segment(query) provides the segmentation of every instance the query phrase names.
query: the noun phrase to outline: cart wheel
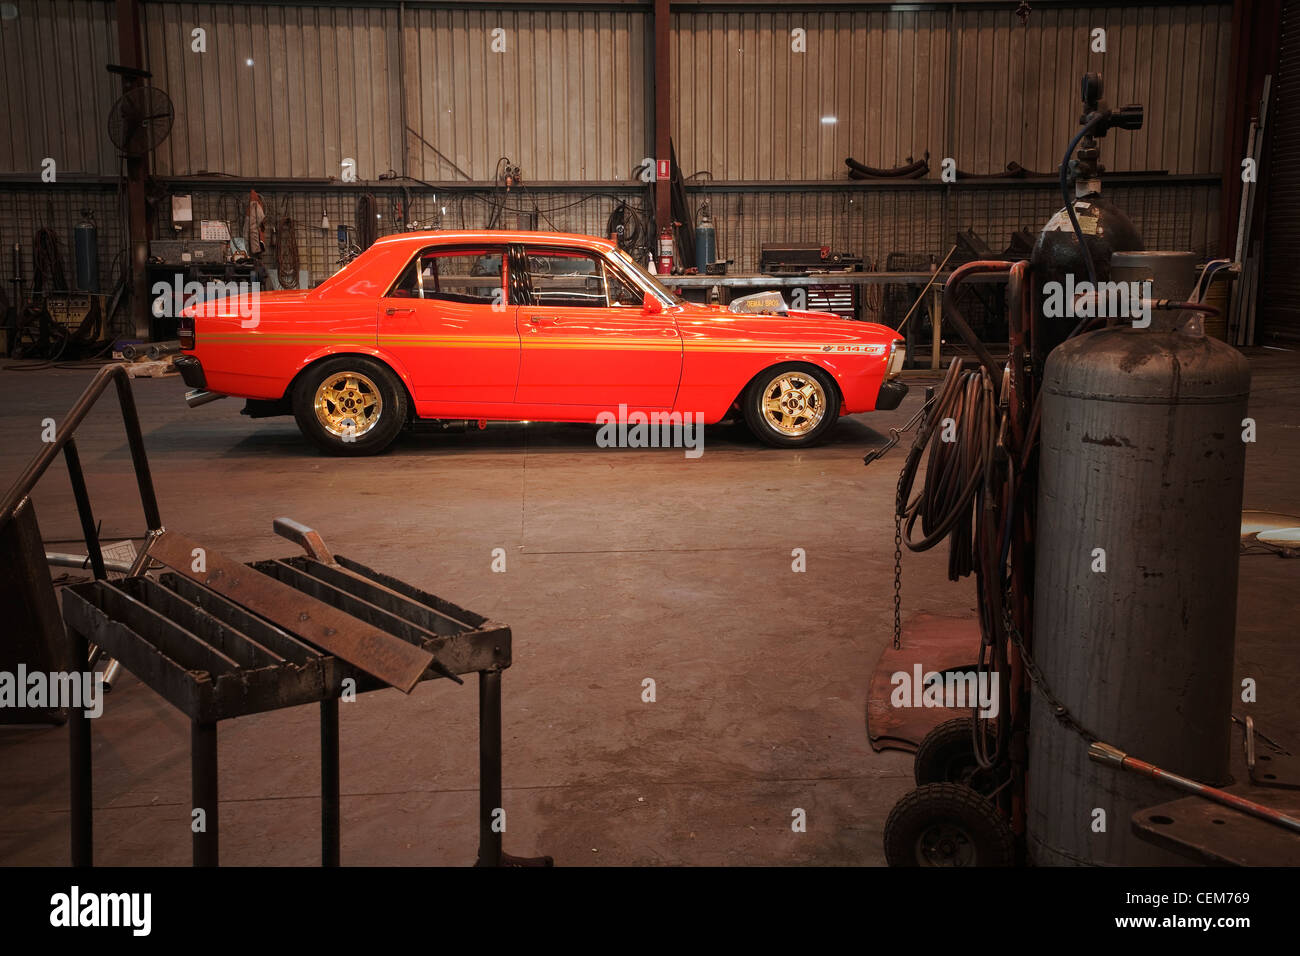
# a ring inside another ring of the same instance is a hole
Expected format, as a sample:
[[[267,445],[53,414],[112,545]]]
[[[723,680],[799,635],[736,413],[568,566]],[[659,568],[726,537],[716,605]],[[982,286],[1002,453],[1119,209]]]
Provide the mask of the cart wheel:
[[[956,867],[961,866],[1006,867],[1014,864],[1014,835],[1009,825],[990,802],[969,787],[950,783],[931,783],[909,792],[895,805],[885,824],[884,845],[886,860],[890,866]]]
[[[981,768],[976,758],[972,738],[971,717],[950,719],[932,729],[921,742],[914,756],[914,777],[918,787],[933,783],[952,783],[963,784],[987,797],[997,787],[997,780],[993,771]],[[991,749],[994,739],[992,729],[986,722],[985,733]]]

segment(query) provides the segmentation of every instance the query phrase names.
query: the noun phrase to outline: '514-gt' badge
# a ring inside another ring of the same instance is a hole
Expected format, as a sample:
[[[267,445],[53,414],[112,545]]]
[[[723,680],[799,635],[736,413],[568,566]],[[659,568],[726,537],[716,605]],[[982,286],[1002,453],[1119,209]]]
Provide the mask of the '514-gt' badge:
[[[832,345],[828,344],[822,346],[822,352],[851,353],[858,353],[874,355],[883,355],[887,349],[887,345],[873,344],[844,344]]]

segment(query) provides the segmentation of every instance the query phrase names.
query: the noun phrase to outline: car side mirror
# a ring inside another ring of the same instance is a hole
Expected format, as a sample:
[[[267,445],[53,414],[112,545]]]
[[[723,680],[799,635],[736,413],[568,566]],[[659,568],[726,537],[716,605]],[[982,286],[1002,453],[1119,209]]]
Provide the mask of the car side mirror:
[[[643,295],[642,306],[642,311],[648,314],[661,314],[664,310],[662,301],[652,294],[648,292]]]

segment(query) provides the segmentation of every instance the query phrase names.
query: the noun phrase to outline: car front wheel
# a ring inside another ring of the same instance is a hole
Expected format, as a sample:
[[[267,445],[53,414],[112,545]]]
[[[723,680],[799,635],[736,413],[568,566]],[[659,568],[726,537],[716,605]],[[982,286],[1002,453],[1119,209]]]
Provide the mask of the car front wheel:
[[[294,415],[301,432],[322,450],[332,455],[359,456],[378,454],[389,446],[403,427],[408,413],[406,391],[391,370],[381,364],[365,358],[345,356],[325,361],[305,371],[296,384],[293,397]]]
[[[830,376],[823,371],[803,366],[787,365],[768,370],[755,379],[747,391],[743,406],[747,424],[759,439],[773,446],[788,448],[810,446],[823,440],[836,421],[839,409],[838,393]]]

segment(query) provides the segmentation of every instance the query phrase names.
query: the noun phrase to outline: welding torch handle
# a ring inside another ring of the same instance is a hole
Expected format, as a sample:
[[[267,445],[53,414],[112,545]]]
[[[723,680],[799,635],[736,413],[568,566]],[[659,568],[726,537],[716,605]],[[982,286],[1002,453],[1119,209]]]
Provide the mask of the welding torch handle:
[[[1106,743],[1096,742],[1089,745],[1089,757],[1095,762],[1120,768],[1149,778],[1261,819],[1294,832],[1300,834],[1300,820],[1271,808],[1220,789],[1205,785],[1133,757]]]

